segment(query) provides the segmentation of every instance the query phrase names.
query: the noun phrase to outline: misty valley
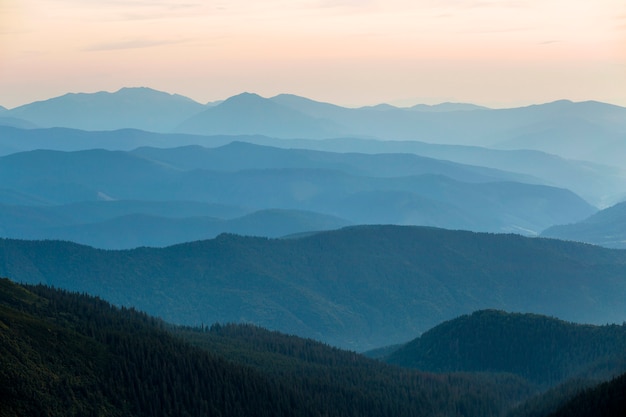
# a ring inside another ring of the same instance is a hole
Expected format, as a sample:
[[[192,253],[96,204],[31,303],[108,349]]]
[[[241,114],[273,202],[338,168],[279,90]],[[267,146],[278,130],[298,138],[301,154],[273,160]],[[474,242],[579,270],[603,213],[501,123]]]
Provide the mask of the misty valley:
[[[349,108],[288,94],[266,98],[248,92],[208,104],[147,88],[124,88],[116,92],[69,94],[0,111],[0,416],[457,416],[473,417],[624,416],[626,412],[626,216],[626,108],[599,102],[562,101],[499,110],[465,103],[397,107],[389,105]]]

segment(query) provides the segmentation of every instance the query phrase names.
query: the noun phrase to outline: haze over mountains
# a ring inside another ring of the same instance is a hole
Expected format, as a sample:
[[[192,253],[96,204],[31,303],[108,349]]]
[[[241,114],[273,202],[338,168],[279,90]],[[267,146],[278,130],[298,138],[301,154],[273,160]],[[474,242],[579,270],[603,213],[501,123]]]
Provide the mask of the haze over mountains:
[[[465,105],[437,106],[438,111],[420,111],[424,107],[398,108],[388,105],[351,109],[291,95],[281,95],[271,98],[264,98],[252,93],[245,93],[230,98],[208,108],[182,96],[168,94],[145,88],[125,88],[113,93],[73,94],[25,105],[6,111],[3,115],[25,120],[41,127],[68,127],[87,130],[115,130],[125,128],[135,128],[158,132],[179,132],[205,135],[224,134],[234,135],[255,134],[283,138],[302,138],[365,137],[389,140],[420,140],[424,142],[496,147],[503,149],[531,149],[543,151],[574,159],[585,159],[602,163],[619,164],[620,160],[614,153],[624,150],[624,138],[626,134],[626,108],[597,102],[574,103],[566,100],[519,108],[493,110]]]
[[[20,286],[0,279],[0,394],[13,414],[33,415],[46,408],[49,415],[160,415],[229,415],[262,410],[267,415],[397,415],[536,417],[593,409],[624,410],[619,395],[626,369],[624,321],[626,314],[626,252],[614,248],[626,248],[626,168],[626,108],[595,102],[562,101],[512,109],[490,109],[465,102],[399,108],[387,104],[351,109],[285,93],[268,99],[249,92],[208,104],[146,88],[125,88],[113,93],[71,94],[0,111],[0,274],[17,282],[55,286]],[[338,348],[360,351],[375,349],[376,362]],[[619,375],[616,380],[579,395],[580,390]],[[91,295],[128,308],[121,310]]]
[[[626,109],[602,103],[562,101],[513,109],[490,109],[460,102],[405,108],[383,105],[351,109],[287,94],[266,98],[247,92],[207,106],[184,97],[144,88],[125,88],[113,93],[71,94],[2,111],[0,125],[0,177],[0,230],[4,237],[30,239],[63,239],[108,249],[125,249],[142,246],[163,246],[217,237],[221,232],[277,237],[362,224],[420,225],[485,232],[514,233],[536,236],[556,225],[584,222],[600,209],[620,201],[626,194],[626,177],[619,157],[626,133]],[[610,215],[606,228],[621,227]]]
[[[617,193],[613,187],[624,180],[622,159],[626,134],[626,109],[604,103],[563,101],[512,109],[491,109],[465,104],[448,104],[402,108],[385,105],[352,109],[285,94],[266,99],[248,92],[217,103],[203,105],[184,97],[144,88],[125,88],[113,93],[71,94],[22,106],[2,112],[0,125],[24,128],[39,128],[61,127],[93,131],[135,129],[163,133],[182,132],[196,135],[161,136],[132,131],[107,134],[101,132],[92,136],[81,132],[59,130],[32,132],[7,131],[5,126],[1,135],[0,152],[7,153],[44,147],[42,137],[66,137],[66,140],[47,140],[49,149],[74,150],[98,147],[109,149],[129,150],[141,146],[173,147],[194,144],[211,147],[229,143],[222,135],[249,135],[243,141],[282,147],[301,147],[328,151],[377,152],[408,152],[466,163],[505,169],[504,161],[517,160],[516,169],[525,171],[534,166],[543,174],[558,160],[536,164],[535,158],[543,158],[540,153],[522,155],[514,152],[511,158],[497,159],[496,149],[541,151],[566,159],[568,164],[589,173],[589,179],[580,174],[573,177],[560,170],[551,169],[546,179],[553,185],[563,186],[566,181],[571,186],[583,181],[576,191],[595,204],[606,206],[626,198],[626,191],[622,186]],[[367,141],[318,141],[324,139],[345,137],[378,139]],[[387,148],[381,141],[411,141]],[[307,137],[319,140],[302,143]],[[474,148],[461,148],[450,145],[466,145]],[[289,139],[286,143],[275,138]]]
[[[288,234],[332,228],[353,224],[388,224],[425,225],[467,230],[535,234],[554,224],[578,221],[594,213],[595,209],[575,194],[565,189],[526,183],[535,179],[519,174],[422,157],[411,154],[380,154],[334,153],[304,150],[289,150],[236,142],[217,148],[184,147],[171,149],[139,148],[130,152],[98,150],[67,152],[39,150],[12,154],[0,158],[0,175],[4,179],[0,196],[0,225],[5,237],[37,239],[48,238],[68,239],[102,248],[127,248],[135,246],[161,246],[204,238],[211,238],[222,232],[235,232],[276,237],[280,231]],[[176,202],[180,208],[188,201],[233,208],[221,211],[217,219],[212,211],[191,210],[188,215],[172,215],[173,211],[154,213],[135,204],[136,211],[117,212],[113,202],[129,200],[152,202]],[[86,210],[112,208],[111,215],[105,217],[65,216],[59,219],[59,206],[91,201]],[[240,220],[237,227],[232,219],[261,210],[273,210],[273,224],[254,224]],[[110,236],[118,234],[118,245]],[[30,209],[11,206],[35,206]]]

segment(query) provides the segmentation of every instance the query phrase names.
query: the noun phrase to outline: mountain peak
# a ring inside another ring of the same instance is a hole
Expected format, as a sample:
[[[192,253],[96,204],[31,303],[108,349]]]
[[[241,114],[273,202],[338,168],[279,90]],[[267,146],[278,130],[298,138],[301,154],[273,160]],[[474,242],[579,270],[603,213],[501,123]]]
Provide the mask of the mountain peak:
[[[418,104],[409,108],[413,110],[425,112],[443,112],[464,111],[483,110],[487,110],[487,107],[477,105],[469,103],[463,103],[446,102],[438,104],[432,105],[422,104]]]
[[[232,96],[225,100],[220,104],[233,103],[241,104],[242,103],[264,103],[270,100],[264,98],[257,94],[248,92],[244,92],[239,94]]]

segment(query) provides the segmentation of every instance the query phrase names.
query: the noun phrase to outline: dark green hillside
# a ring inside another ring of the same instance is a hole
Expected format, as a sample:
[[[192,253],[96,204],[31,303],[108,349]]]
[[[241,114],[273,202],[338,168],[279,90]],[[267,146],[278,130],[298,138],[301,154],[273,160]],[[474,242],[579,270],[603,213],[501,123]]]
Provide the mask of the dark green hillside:
[[[0,240],[0,273],[21,282],[46,284],[101,296],[116,304],[136,307],[172,322],[191,325],[218,322],[247,322],[361,351],[408,340],[445,320],[480,309],[490,308],[546,314],[577,322],[596,323],[621,323],[626,315],[626,252],[555,240],[526,238],[515,235],[485,234],[429,228],[390,226],[363,226],[316,234],[294,239],[271,239],[222,235],[214,239],[155,249],[144,248],[122,251],[104,251],[65,242]]]
[[[247,326],[219,326],[191,329],[174,328],[135,310],[118,309],[98,299],[41,286],[21,287],[3,278],[0,282],[0,393],[0,416],[258,416],[416,416],[498,416],[514,403],[532,393],[530,387],[510,378],[473,377],[460,375],[436,376],[404,370],[364,358],[352,352],[341,351],[318,343]]]
[[[505,372],[517,374],[538,384],[553,385],[573,377],[608,377],[626,366],[626,325],[614,325],[598,326],[574,324],[544,316],[532,314],[515,314],[492,310],[484,310],[449,321],[437,326],[395,351],[386,358],[386,362],[402,366],[437,372]]]
[[[273,415],[294,415],[285,410],[290,406],[298,415],[311,415],[305,410],[299,409],[294,393],[274,383],[251,369],[235,365],[191,346],[165,332],[161,322],[130,310],[118,310],[99,300],[42,287],[22,288],[4,279],[0,281],[0,352],[0,396],[2,403],[0,416],[110,416]]]
[[[626,373],[610,381],[603,383],[593,388],[588,389],[578,395],[564,405],[557,411],[549,415],[549,417],[623,417],[626,413]]]

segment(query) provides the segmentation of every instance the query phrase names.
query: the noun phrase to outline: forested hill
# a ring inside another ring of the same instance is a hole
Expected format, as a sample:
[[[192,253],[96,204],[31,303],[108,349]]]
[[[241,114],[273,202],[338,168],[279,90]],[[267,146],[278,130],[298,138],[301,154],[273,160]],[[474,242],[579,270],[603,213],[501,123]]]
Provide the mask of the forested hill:
[[[234,326],[188,329],[175,328],[132,309],[118,309],[99,299],[42,286],[21,286],[0,278],[0,416],[208,416],[361,416],[365,417],[440,416],[488,417],[501,415],[507,408],[532,394],[532,387],[508,377],[474,377],[467,375],[437,376],[404,370],[367,359],[354,353],[331,348],[319,343],[269,332],[249,326]]]
[[[609,325],[599,326],[575,324],[544,316],[533,314],[508,313],[492,310],[485,310],[451,320],[437,326],[390,354],[384,361],[397,365],[438,372],[507,372],[516,374],[544,386],[553,385],[570,378],[608,378],[621,371],[626,371],[626,325]]]
[[[491,308],[551,315],[570,321],[586,323],[622,323],[626,314],[626,252],[555,240],[415,227],[385,226],[363,226],[315,234],[295,239],[271,239],[223,235],[211,240],[188,243],[160,249],[144,248],[122,251],[103,251],[66,242],[0,240],[0,274],[19,282],[36,283],[41,282],[58,287],[98,295],[116,304],[135,307],[174,323],[196,325],[217,322],[246,322],[360,351],[395,343],[403,343],[443,321],[481,309]]]

